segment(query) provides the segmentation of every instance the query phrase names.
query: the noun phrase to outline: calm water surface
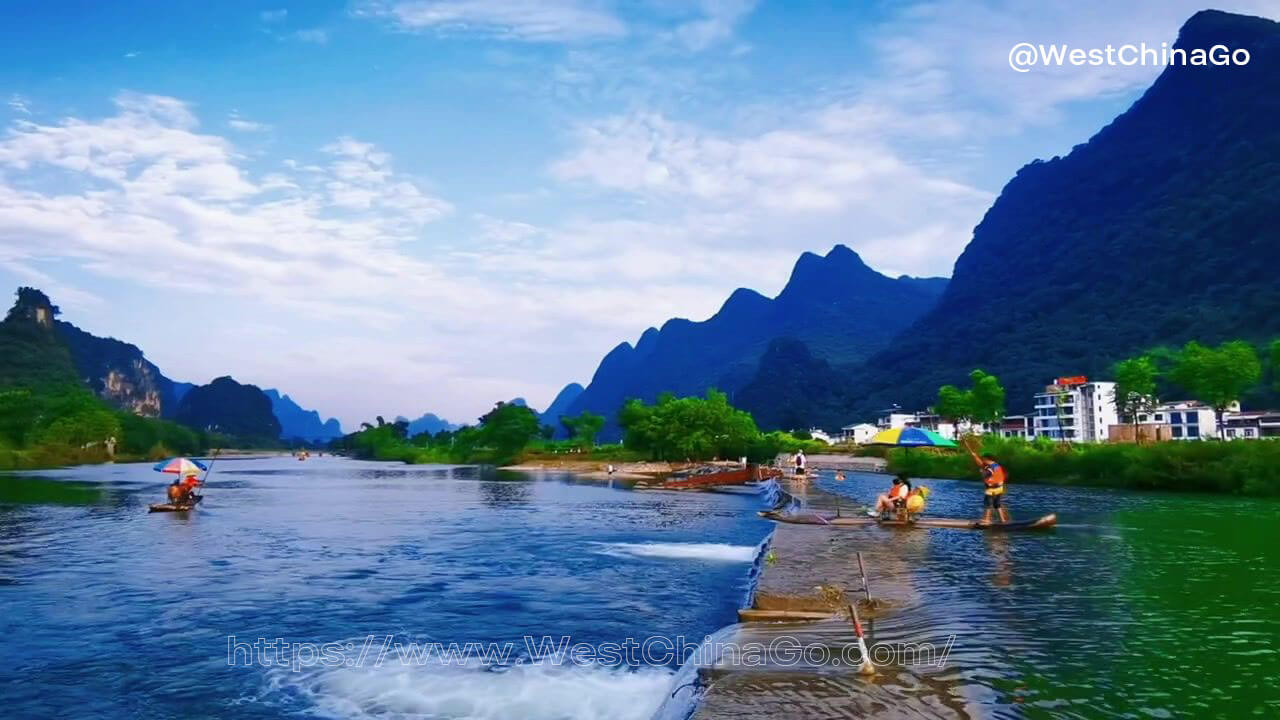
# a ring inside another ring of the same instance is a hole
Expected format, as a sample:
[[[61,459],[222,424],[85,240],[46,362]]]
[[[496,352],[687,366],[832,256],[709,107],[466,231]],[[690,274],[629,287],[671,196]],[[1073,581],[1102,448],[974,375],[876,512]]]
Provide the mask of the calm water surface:
[[[0,477],[0,690],[7,717],[203,718],[208,717],[460,718],[650,718],[677,686],[675,666],[641,670],[514,661],[500,668],[384,665],[284,667],[227,664],[227,636],[361,646],[370,635],[382,640],[498,643],[547,634],[593,645],[659,636],[698,638],[732,622],[751,585],[752,557],[772,526],[754,517],[760,499],[733,495],[644,493],[548,477],[484,474],[465,468],[412,467],[317,458],[219,461],[197,513],[148,515],[145,506],[161,496],[164,482],[145,466],[96,467]],[[878,529],[831,531],[867,552],[877,588],[899,600],[894,612],[872,624],[876,642],[956,640],[945,667],[887,668],[873,684],[850,675],[846,668],[765,669],[739,682],[745,716],[778,717],[790,696],[823,702],[824,717],[1279,717],[1280,504],[1228,498],[1015,486],[1009,499],[1020,518],[1057,510],[1063,523],[1050,534],[999,535],[947,530],[897,532]],[[975,485],[935,481],[931,511],[939,515],[973,515]],[[852,476],[842,484],[823,474],[815,486],[864,501],[887,484],[884,476]],[[834,644],[848,642],[839,623],[807,629],[812,640]]]
[[[290,458],[217,461],[202,504],[194,513],[148,514],[146,505],[162,498],[164,479],[144,465],[104,466],[0,478],[0,689],[6,717],[230,717],[649,718],[668,696],[674,667],[633,671],[527,662],[525,634],[594,644],[661,636],[698,638],[734,621],[748,591],[755,550],[772,528],[754,515],[759,498],[728,495],[648,493],[466,468],[412,467],[325,457],[299,462]],[[377,643],[359,666],[266,667],[227,664],[228,637],[342,644],[359,650],[372,634]],[[407,642],[515,642],[511,668],[500,673],[475,666],[372,664],[387,634]]]

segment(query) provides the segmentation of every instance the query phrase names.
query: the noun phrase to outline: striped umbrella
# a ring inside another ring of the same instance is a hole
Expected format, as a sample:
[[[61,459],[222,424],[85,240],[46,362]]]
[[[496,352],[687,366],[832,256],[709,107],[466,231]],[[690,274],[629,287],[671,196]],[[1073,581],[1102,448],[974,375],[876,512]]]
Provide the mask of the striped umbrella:
[[[180,476],[185,476],[197,474],[202,471],[206,471],[207,467],[203,463],[183,457],[175,457],[160,462],[153,466],[153,470],[157,472],[176,474]]]
[[[869,440],[868,444],[904,447],[957,447],[956,443],[930,430],[914,427],[904,427],[884,430],[876,434]]]

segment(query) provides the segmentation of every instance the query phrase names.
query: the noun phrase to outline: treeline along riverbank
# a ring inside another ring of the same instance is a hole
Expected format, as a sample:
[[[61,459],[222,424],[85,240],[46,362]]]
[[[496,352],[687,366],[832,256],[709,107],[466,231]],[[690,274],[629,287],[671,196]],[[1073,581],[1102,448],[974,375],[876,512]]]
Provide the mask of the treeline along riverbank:
[[[1175,441],[1142,445],[1124,444],[1078,444],[986,437],[981,440],[981,453],[992,455],[1006,468],[1013,482],[1121,488],[1126,489],[1230,493],[1257,496],[1280,496],[1280,441]],[[862,452],[886,457],[889,471],[919,477],[978,479],[978,471],[968,454],[949,450],[865,448]]]

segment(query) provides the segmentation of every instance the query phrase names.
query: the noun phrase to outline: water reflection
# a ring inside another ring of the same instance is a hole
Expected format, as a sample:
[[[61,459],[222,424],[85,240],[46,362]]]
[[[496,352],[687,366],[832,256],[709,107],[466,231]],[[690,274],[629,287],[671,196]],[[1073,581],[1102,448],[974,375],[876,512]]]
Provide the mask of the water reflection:
[[[487,506],[494,507],[528,504],[532,496],[532,491],[527,478],[516,479],[511,478],[500,480],[487,480],[476,483],[477,489],[483,501]]]
[[[0,505],[64,505],[69,506],[90,505],[108,502],[111,496],[109,492],[100,485],[77,482],[65,482],[45,477],[28,475],[0,475]]]

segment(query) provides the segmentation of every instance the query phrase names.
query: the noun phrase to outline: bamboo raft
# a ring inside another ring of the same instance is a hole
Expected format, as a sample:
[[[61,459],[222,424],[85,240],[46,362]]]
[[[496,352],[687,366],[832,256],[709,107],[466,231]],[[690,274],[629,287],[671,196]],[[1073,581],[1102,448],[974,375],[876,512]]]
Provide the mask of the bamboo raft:
[[[807,513],[790,515],[774,511],[760,511],[759,516],[778,522],[794,524],[823,525],[837,527],[861,527],[876,526],[906,528],[943,528],[994,531],[1033,531],[1050,529],[1056,525],[1058,519],[1055,512],[1036,519],[1018,522],[985,524],[979,521],[955,518],[933,518],[923,517],[907,520],[874,518],[865,516],[825,516],[814,513]]]

